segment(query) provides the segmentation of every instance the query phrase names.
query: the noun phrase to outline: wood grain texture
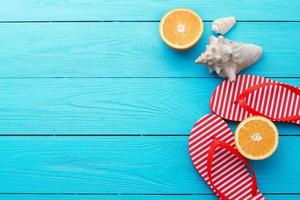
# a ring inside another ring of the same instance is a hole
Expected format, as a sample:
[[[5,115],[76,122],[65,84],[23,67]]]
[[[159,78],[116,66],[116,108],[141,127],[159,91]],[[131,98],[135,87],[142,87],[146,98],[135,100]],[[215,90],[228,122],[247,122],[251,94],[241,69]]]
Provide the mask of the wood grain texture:
[[[196,172],[190,160],[187,147],[188,137],[184,136],[157,137],[153,136],[142,137],[138,136],[112,137],[1,137],[0,155],[1,159],[0,178],[0,193],[69,193],[132,194],[212,194],[209,189]],[[253,162],[253,166],[257,174],[259,187],[264,193],[294,193],[299,192],[300,182],[299,178],[300,170],[297,164],[300,160],[300,137],[293,137],[281,136],[279,148],[271,158],[263,161]]]
[[[0,119],[0,133],[3,134],[189,134],[191,128],[196,121],[204,115],[210,113],[209,104],[210,95],[216,87],[221,81],[221,79],[186,78],[160,79],[155,78],[141,79],[137,78],[127,79],[118,78],[110,79],[85,78],[79,79],[68,78],[14,79],[0,79],[1,102],[0,107],[1,114]],[[280,134],[299,134],[299,126],[285,123],[279,125]],[[275,79],[298,87],[300,82],[299,79],[294,78],[292,79]]]
[[[205,23],[206,29],[201,41],[194,49],[186,52],[177,52],[167,47],[161,40],[158,33],[158,22],[150,23],[26,23],[18,23],[0,24],[1,33],[0,44],[0,77],[217,77],[208,73],[208,68],[194,64],[194,61],[203,50],[211,33],[210,29],[211,23]],[[269,77],[300,77],[300,58],[297,54],[300,50],[300,23],[243,23],[238,24],[227,36],[235,40],[250,43],[255,43],[263,47],[264,53],[262,60],[254,66],[244,72]]]
[[[300,20],[300,13],[299,15],[300,4],[298,0],[278,0],[274,1],[270,0],[254,0],[250,1],[244,0],[239,1],[233,0],[219,1],[221,0],[203,0],[199,2],[198,0],[183,1],[175,0],[139,0],[141,1],[127,0],[108,1],[104,0],[74,1],[66,1],[54,0],[50,1],[28,0],[23,1],[13,0],[8,1],[1,1],[0,8],[0,17],[1,21],[14,20],[45,20],[49,21],[56,20],[159,20],[164,13],[173,8],[180,7],[186,7],[191,8],[198,12],[205,20],[210,20],[221,17],[228,16],[235,16],[240,20]]]
[[[9,200],[216,200],[216,197],[213,195],[109,195],[111,196],[105,195],[51,195],[36,195],[32,194],[34,195],[0,195],[1,200],[2,199]],[[300,195],[265,195],[265,197],[269,200],[298,200],[300,199]]]
[[[69,1],[12,0],[0,2],[0,135],[0,199],[7,200],[171,200],[212,200],[216,198],[194,170],[187,151],[187,136],[171,136],[170,134],[187,135],[194,122],[203,115],[209,112],[208,101],[213,89],[222,81],[207,73],[207,69],[193,63],[198,54],[203,51],[211,34],[209,21],[221,17],[235,15],[240,22],[226,37],[243,42],[256,43],[264,48],[263,60],[244,72],[269,77],[282,77],[281,81],[300,86],[300,37],[300,2],[296,0],[255,0],[251,1],[241,0],[195,0],[185,1],[173,0],[107,1],[103,0]],[[280,136],[279,150],[269,160],[252,162],[257,174],[259,186],[269,200],[293,200],[300,199],[300,167],[300,136],[299,126],[293,125],[279,124]],[[166,47],[158,36],[158,23],[165,12],[174,7],[188,7],[198,12],[204,19],[206,29],[200,43],[192,50],[185,52],[175,52]],[[90,136],[20,136],[21,134],[40,135],[81,134]],[[148,136],[150,135],[163,134],[166,136]],[[233,129],[236,124],[230,124]],[[140,136],[127,136],[132,134]]]

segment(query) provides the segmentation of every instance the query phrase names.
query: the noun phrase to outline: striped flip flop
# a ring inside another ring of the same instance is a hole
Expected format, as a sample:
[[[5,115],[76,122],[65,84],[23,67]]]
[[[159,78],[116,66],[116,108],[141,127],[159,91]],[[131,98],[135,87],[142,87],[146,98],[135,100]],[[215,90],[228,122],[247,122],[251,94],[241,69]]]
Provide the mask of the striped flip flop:
[[[226,200],[260,200],[265,199],[264,197],[257,188],[256,177],[253,169],[243,156],[237,151],[234,142],[234,136],[227,124],[219,117],[213,114],[209,114],[200,119],[194,126],[189,137],[189,150],[192,161],[197,171],[209,186],[219,199]],[[252,176],[251,176],[248,169],[250,169]]]
[[[228,80],[223,81],[215,90],[212,95],[210,102],[210,107],[212,112],[225,119],[235,121],[241,121],[244,119],[253,115],[258,115],[266,117],[274,121],[288,122],[300,124],[300,88],[278,82],[262,77],[250,75],[239,75],[233,83]]]

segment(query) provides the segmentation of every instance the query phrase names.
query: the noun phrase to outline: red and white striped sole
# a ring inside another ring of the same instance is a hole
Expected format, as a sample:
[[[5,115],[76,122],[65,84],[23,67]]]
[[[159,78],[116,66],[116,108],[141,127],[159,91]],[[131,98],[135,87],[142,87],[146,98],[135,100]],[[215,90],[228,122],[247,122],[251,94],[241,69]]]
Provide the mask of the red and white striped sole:
[[[233,83],[228,80],[223,81],[215,90],[212,95],[210,102],[210,107],[212,112],[225,119],[233,121],[241,121],[246,118],[250,117],[252,114],[243,108],[238,103],[234,103],[237,99],[240,94],[247,89],[258,84],[271,83],[278,83],[278,82],[262,77],[250,75],[239,75]],[[300,95],[284,87],[276,85],[270,85],[272,86],[262,87],[249,94],[245,99],[245,103],[258,112],[261,113],[271,119],[274,118],[284,118],[292,116],[300,116]],[[300,120],[289,121],[292,123],[300,124]],[[272,121],[278,121],[277,119]]]
[[[212,179],[214,183],[215,189],[223,193],[230,200],[262,200],[266,198],[258,191],[256,196],[252,196],[252,179],[245,164],[234,155],[225,149],[218,148],[215,152],[212,164]],[[210,146],[214,139],[219,139],[235,148],[234,140],[234,136],[227,124],[219,117],[213,114],[209,114],[200,119],[194,126],[189,137],[189,150],[192,161],[197,171],[214,192],[216,193],[208,178],[207,171],[207,157]]]

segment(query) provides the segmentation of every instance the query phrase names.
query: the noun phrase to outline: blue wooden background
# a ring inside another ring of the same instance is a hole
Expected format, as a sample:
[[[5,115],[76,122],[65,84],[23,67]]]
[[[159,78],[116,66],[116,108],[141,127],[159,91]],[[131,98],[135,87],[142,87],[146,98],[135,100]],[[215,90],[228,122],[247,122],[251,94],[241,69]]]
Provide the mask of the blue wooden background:
[[[11,200],[184,200],[215,199],[215,197],[196,173],[189,158],[187,144],[189,131],[196,120],[209,112],[208,102],[212,91],[222,80],[214,75],[210,75],[205,67],[192,63],[207,44],[212,20],[219,17],[234,16],[238,19],[237,25],[226,37],[243,42],[256,43],[264,48],[263,60],[244,72],[263,76],[300,86],[300,0],[192,0],[188,1],[170,0],[120,0],[116,1],[94,0],[23,0],[0,1],[0,186],[0,200]],[[278,151],[271,158],[264,161],[252,162],[257,173],[259,186],[268,199],[284,200],[300,200],[300,127],[295,125],[278,124],[280,132],[280,143]],[[159,39],[158,28],[159,20],[166,11],[176,7],[188,7],[198,12],[205,21],[205,32],[199,44],[188,52],[177,52],[170,49]],[[233,130],[236,124],[230,123]]]

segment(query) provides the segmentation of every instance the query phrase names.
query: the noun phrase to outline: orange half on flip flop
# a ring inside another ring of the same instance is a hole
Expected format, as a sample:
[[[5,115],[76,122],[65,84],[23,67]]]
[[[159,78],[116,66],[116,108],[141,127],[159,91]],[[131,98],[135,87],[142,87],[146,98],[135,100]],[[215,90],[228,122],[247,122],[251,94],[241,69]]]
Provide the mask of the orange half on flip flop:
[[[255,173],[252,167],[246,160],[237,150],[234,141],[234,135],[224,120],[213,114],[209,114],[200,119],[193,127],[189,140],[189,150],[192,161],[197,171],[212,190],[217,195],[219,199],[226,200],[261,200],[265,199],[261,192],[257,189],[257,183]],[[251,172],[251,176],[248,170],[249,168]]]
[[[300,88],[295,87],[290,85],[278,82],[262,77],[250,75],[239,75],[233,83],[228,80],[223,81],[215,90],[212,95],[210,102],[210,107],[213,113],[225,119],[235,121],[241,121],[249,117],[254,115],[266,117],[273,121],[289,122],[293,123],[300,124]]]

